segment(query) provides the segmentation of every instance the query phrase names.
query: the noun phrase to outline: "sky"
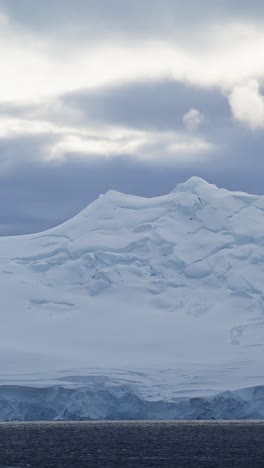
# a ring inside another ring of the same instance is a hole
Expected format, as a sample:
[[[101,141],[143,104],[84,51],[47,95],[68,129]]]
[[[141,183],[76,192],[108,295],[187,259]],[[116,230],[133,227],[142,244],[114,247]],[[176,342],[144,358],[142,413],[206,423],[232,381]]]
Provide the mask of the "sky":
[[[228,189],[264,194],[264,3],[260,0],[214,0],[105,0],[0,0],[0,235],[13,235],[42,231],[69,219],[103,193],[110,189],[149,197],[168,193],[178,184],[195,174]]]

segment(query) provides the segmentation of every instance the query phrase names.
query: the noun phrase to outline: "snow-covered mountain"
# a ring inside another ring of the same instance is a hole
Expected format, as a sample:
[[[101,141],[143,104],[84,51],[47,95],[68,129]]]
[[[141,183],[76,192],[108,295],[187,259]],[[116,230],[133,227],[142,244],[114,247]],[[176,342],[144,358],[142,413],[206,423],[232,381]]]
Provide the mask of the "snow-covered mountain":
[[[94,379],[98,389],[98,381],[118,388],[123,386],[145,402],[161,400],[172,402],[178,397],[209,396],[223,391],[264,384],[263,360],[264,344],[264,197],[220,189],[194,176],[167,195],[149,199],[109,191],[72,219],[54,229],[33,235],[0,238],[0,280],[1,302],[0,352],[2,381],[10,389],[14,384],[41,387],[55,384],[67,388],[69,382],[62,384],[60,375],[75,380],[74,388]]]

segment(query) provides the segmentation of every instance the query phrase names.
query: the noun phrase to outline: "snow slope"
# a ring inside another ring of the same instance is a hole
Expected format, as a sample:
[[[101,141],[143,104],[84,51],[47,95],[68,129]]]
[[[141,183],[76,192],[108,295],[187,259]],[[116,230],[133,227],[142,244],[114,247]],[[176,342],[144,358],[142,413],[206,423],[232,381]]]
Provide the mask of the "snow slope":
[[[1,297],[0,320],[0,376],[3,384],[43,385],[58,384],[58,371],[65,371],[63,375],[88,377],[94,375],[129,383],[140,397],[150,400],[157,399],[171,400],[177,396],[211,395],[227,390],[264,385],[263,358],[264,344],[264,197],[220,189],[195,176],[166,196],[147,199],[111,191],[102,196],[74,218],[55,228],[39,234],[0,238],[0,287]],[[41,373],[34,380],[33,373]]]

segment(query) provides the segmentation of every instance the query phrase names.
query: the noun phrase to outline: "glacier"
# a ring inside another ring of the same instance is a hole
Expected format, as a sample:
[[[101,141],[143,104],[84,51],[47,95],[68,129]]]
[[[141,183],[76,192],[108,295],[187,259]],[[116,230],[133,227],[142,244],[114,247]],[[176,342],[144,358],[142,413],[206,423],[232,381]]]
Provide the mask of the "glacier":
[[[0,319],[0,420],[62,418],[93,419],[142,419],[227,418],[229,413],[234,417],[249,418],[263,417],[264,276],[264,197],[220,188],[197,177],[177,185],[171,193],[159,197],[145,198],[120,193],[112,190],[101,196],[75,217],[59,226],[37,234],[0,238],[0,286],[1,298]]]
[[[17,386],[0,386],[0,422],[27,421],[68,421],[141,420],[213,420],[264,419],[264,387],[250,388],[232,392],[228,391],[209,397],[178,398],[173,401],[160,400],[154,401],[143,399],[125,387],[112,389],[99,386],[89,387],[81,386],[74,389],[61,386],[46,387],[42,388]]]

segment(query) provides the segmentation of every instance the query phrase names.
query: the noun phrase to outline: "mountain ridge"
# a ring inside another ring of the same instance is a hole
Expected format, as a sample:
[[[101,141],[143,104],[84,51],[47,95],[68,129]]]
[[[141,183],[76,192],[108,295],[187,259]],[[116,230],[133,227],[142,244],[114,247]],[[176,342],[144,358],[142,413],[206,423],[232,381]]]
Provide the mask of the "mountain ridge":
[[[147,199],[142,197],[111,191],[100,197],[75,217],[59,226],[37,234],[0,238],[0,285],[2,298],[0,340],[1,373],[24,374],[38,372],[47,374],[69,368],[92,367],[104,369],[107,376],[110,369],[117,368],[139,370],[160,369],[160,390],[162,395],[162,382],[170,372],[175,372],[175,388],[206,394],[263,384],[262,357],[264,342],[264,289],[263,285],[264,263],[264,197],[221,189],[194,176],[167,195]],[[186,375],[187,368],[192,370]],[[198,372],[198,363],[202,370]]]

